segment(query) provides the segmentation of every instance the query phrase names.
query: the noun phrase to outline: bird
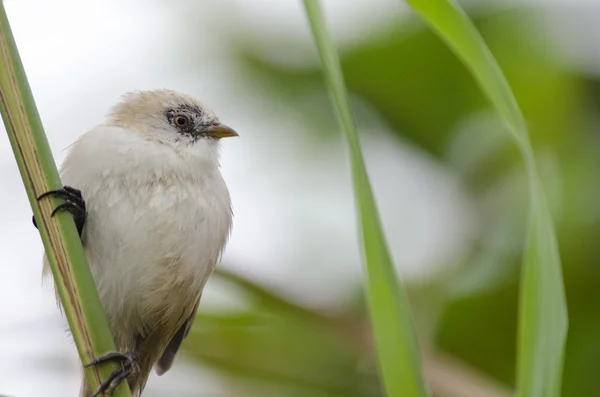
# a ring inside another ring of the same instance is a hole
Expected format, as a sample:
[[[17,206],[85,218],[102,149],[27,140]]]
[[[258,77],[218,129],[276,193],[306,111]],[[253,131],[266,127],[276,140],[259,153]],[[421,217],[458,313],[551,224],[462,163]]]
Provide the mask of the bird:
[[[44,193],[38,199],[57,195],[65,200],[52,212],[69,211],[73,216],[117,351],[102,356],[85,365],[100,365],[106,361],[117,360],[122,364],[96,390],[92,390],[83,376],[80,396],[87,397],[111,392],[126,379],[134,396],[141,396],[153,367],[159,376],[170,369],[182,342],[190,331],[205,284],[221,257],[230,236],[233,215],[230,194],[220,171],[220,147],[222,138],[239,136],[235,130],[220,122],[213,110],[192,96],[167,89],[128,92],[109,112],[104,122],[85,133],[72,144],[60,168],[62,188]],[[43,274],[51,274],[45,255]]]

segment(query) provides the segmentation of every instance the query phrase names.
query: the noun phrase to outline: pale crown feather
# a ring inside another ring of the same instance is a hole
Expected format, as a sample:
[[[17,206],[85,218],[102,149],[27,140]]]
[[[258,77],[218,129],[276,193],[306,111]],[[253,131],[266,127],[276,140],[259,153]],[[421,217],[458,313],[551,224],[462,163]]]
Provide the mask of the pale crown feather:
[[[218,119],[213,110],[193,97],[176,91],[165,89],[145,91],[135,91],[124,94],[121,101],[114,106],[109,113],[107,123],[105,123],[130,128],[141,132],[145,132],[152,128],[164,128],[169,125],[167,124],[164,115],[165,109],[174,108],[185,106],[198,109],[202,112],[203,118],[201,121],[205,124],[218,123]]]

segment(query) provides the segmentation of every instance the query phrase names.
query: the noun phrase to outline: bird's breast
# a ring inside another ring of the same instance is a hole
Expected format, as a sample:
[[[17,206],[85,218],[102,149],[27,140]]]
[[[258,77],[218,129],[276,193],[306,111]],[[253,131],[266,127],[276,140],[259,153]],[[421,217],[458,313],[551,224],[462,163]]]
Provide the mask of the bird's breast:
[[[100,126],[81,137],[72,147],[61,168],[62,183],[80,189],[87,206],[87,215],[82,238],[88,261],[102,302],[118,345],[122,346],[126,342],[119,341],[119,335],[127,335],[145,330],[149,323],[158,328],[172,326],[190,313],[198,298],[228,239],[232,217],[228,190],[221,176],[213,146],[187,147],[177,149],[161,143],[149,141],[139,134],[121,128]]]
[[[84,234],[84,244],[90,265],[102,300],[109,315],[139,320],[139,324],[132,324],[134,328],[146,327],[145,323],[167,323],[186,315],[186,310],[194,306],[226,243],[231,225],[231,213],[228,192],[220,175],[206,175],[201,179],[177,180],[150,179],[145,183],[128,182],[127,177],[113,179],[107,178],[99,188],[83,189],[83,195],[87,202],[88,213]]]

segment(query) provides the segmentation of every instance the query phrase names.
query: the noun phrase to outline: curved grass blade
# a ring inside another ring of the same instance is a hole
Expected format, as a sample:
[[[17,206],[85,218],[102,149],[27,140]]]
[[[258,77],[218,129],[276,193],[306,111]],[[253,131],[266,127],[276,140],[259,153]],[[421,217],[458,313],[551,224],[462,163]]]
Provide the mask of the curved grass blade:
[[[388,397],[422,397],[428,395],[422,375],[420,354],[411,316],[411,311],[407,296],[399,280],[390,256],[381,226],[377,209],[364,163],[337,52],[327,30],[319,0],[304,0],[304,4],[316,45],[320,56],[328,86],[340,125],[344,131],[349,150],[354,191],[358,214],[367,282],[366,291],[380,370],[385,391]]]
[[[214,271],[214,276],[231,284],[247,295],[249,299],[260,305],[267,306],[273,310],[277,310],[307,321],[318,323],[324,320],[324,316],[316,312],[303,307],[302,306],[280,296],[276,293],[269,290],[263,286],[253,281],[222,266]]]
[[[530,193],[530,213],[529,234],[524,259],[521,283],[517,375],[517,390],[520,397],[555,397],[560,396],[565,343],[568,325],[566,302],[561,265],[552,218],[543,185],[536,167],[534,154],[520,109],[502,72],[481,36],[463,11],[450,0],[406,0],[446,43],[466,65],[507,124],[523,155],[529,177]]]
[[[60,178],[51,153],[11,31],[2,1],[0,0],[0,110],[27,193],[32,208],[34,213],[66,316],[81,359],[83,363],[91,362],[93,358],[115,350],[114,345],[92,276],[86,262],[80,239],[71,216],[60,212],[52,219],[50,213],[61,201],[55,198],[38,201],[37,197],[43,193],[61,187]],[[117,368],[117,363],[104,365],[100,368],[91,367],[85,370],[90,387],[97,388],[101,379],[105,379]],[[124,397],[131,396],[126,381],[115,390],[114,397]]]

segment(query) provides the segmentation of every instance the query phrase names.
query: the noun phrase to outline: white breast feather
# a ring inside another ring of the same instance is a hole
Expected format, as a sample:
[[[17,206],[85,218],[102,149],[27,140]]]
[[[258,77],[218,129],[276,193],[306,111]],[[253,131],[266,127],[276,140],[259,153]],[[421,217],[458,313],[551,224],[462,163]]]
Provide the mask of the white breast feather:
[[[123,324],[128,321],[133,332],[144,326],[140,321],[169,315],[170,306],[193,305],[220,256],[228,238],[231,226],[231,211],[229,194],[218,167],[218,147],[216,143],[200,141],[193,145],[182,144],[174,149],[173,144],[148,140],[141,135],[118,127],[100,126],[86,134],[74,143],[61,169],[62,183],[81,190],[88,210],[83,238],[86,255],[110,323]]]

